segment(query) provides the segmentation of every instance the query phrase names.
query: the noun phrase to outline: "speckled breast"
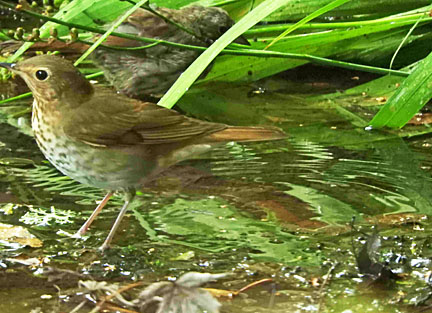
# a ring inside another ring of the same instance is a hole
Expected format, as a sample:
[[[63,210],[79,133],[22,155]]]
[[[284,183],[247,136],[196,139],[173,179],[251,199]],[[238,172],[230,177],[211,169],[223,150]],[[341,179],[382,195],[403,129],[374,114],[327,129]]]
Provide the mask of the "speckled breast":
[[[38,105],[33,106],[32,126],[37,144],[45,156],[59,171],[75,180],[85,184],[100,188],[114,190],[122,190],[135,187],[141,185],[146,181],[146,177],[152,173],[156,167],[154,162],[145,157],[146,150],[138,154],[125,147],[112,147],[108,148],[101,146],[95,146],[76,140],[70,138],[64,133],[62,128],[58,122],[61,117],[55,112],[42,112]]]

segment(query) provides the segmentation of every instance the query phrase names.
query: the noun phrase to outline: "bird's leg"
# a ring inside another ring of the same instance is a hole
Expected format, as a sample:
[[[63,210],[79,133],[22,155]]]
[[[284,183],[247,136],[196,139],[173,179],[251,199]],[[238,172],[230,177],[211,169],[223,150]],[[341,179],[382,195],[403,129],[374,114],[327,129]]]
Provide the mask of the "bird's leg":
[[[104,242],[100,248],[101,251],[103,251],[109,247],[110,243],[114,236],[116,231],[120,225],[121,221],[125,214],[130,204],[134,198],[136,193],[135,190],[131,190],[128,192],[126,192],[125,198],[125,202],[118,215],[109,233]]]
[[[78,231],[77,234],[79,236],[84,235],[92,223],[107,203],[113,194],[113,191],[109,191],[104,197],[103,199],[98,205],[91,215]]]

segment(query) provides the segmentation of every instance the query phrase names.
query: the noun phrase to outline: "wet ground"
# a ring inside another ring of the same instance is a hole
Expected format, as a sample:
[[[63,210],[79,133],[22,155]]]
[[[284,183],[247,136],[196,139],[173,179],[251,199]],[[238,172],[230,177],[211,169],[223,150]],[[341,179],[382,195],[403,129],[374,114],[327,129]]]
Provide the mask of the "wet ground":
[[[328,69],[305,67],[301,70],[252,85],[213,87],[206,94],[197,89],[182,100],[181,109],[203,118],[238,125],[275,125],[284,129],[289,135],[287,139],[265,143],[229,144],[176,166],[140,191],[114,240],[112,249],[102,255],[98,250],[123,201],[121,194],[114,197],[84,238],[76,239],[72,237],[103,196],[103,191],[78,184],[63,176],[44,160],[29,132],[27,102],[7,104],[1,109],[0,148],[0,198],[1,206],[0,227],[0,312],[71,312],[81,301],[78,280],[106,281],[124,286],[139,281],[146,285],[178,277],[187,272],[228,273],[232,275],[205,286],[232,292],[259,280],[266,280],[233,298],[221,297],[222,312],[428,312],[430,288],[432,192],[432,138],[427,135],[427,126],[407,127],[408,138],[402,139],[403,133],[364,130],[347,111],[367,120],[372,116],[366,104],[375,100],[366,95],[333,97],[333,93],[357,83],[356,73],[339,71],[327,76]],[[193,106],[192,97],[209,105],[203,110]],[[90,302],[75,312],[90,312],[94,306]],[[311,72],[308,79],[295,80],[303,72]]]

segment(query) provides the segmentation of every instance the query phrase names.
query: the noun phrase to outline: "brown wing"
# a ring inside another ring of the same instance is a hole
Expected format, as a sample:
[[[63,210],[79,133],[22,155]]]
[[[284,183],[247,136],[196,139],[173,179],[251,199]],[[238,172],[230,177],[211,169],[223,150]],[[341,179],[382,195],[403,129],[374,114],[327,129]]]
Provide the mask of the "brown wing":
[[[97,89],[93,98],[77,108],[71,109],[64,113],[63,124],[63,131],[69,137],[92,145],[101,146],[150,144],[164,144],[190,140],[225,129],[227,126],[223,124],[212,123],[186,117],[173,110],[166,109],[153,103],[137,101],[105,89]]]

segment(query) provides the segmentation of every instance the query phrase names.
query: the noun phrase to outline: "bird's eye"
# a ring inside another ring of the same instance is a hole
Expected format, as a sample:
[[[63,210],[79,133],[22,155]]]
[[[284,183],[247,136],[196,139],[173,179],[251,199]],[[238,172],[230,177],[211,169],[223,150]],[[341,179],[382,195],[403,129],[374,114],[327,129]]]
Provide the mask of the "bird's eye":
[[[38,80],[43,81],[47,79],[48,77],[49,76],[47,71],[43,70],[37,70],[35,74],[35,76]]]

